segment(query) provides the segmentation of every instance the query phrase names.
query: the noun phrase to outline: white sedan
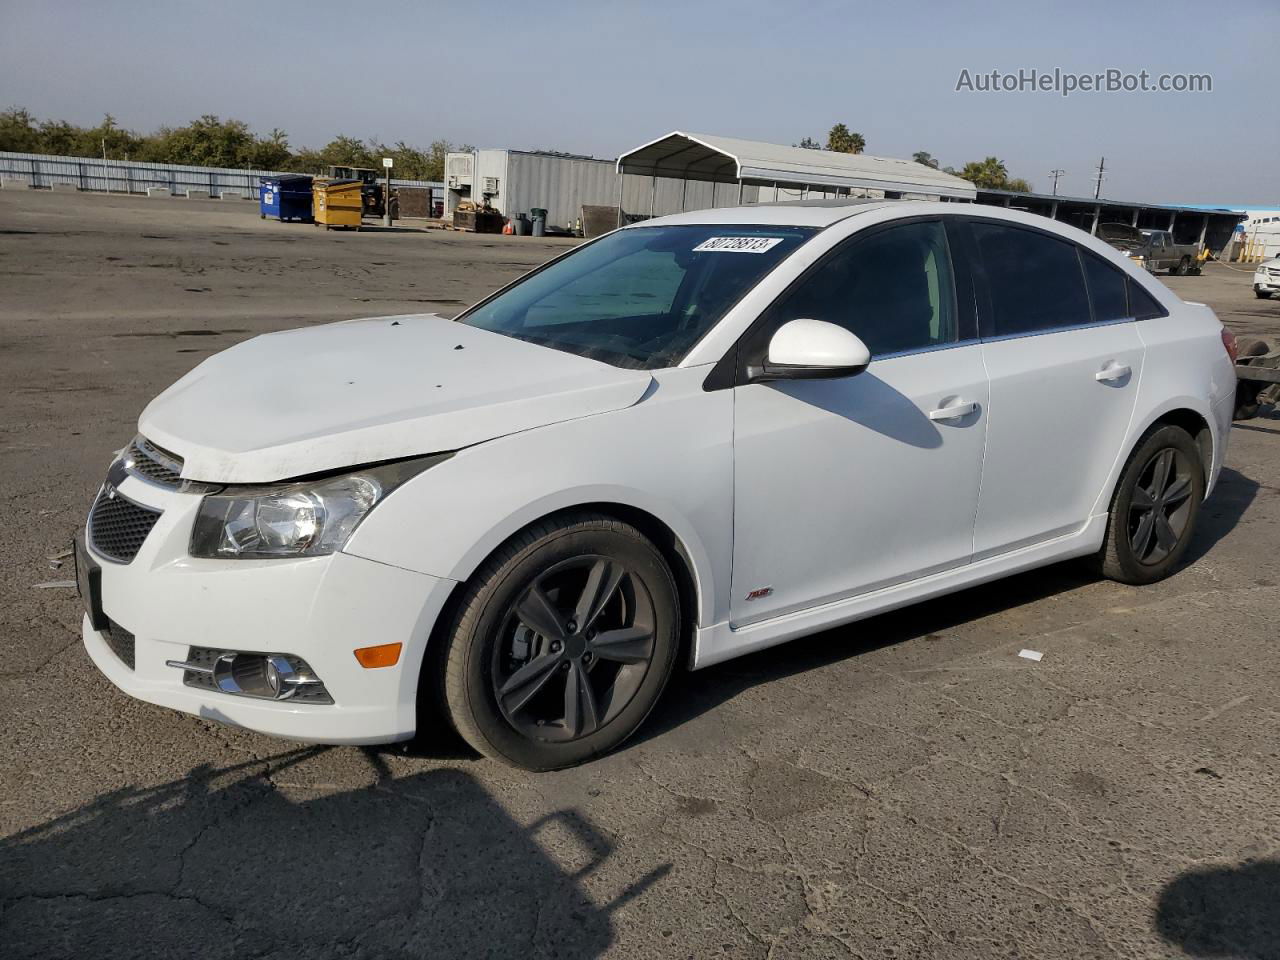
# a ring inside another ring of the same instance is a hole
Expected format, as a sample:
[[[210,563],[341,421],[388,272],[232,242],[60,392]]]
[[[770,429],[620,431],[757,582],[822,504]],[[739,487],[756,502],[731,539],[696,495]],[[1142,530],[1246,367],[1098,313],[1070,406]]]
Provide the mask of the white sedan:
[[[92,507],[77,555],[86,650],[123,691],[147,701],[296,740],[368,744],[426,735],[442,713],[480,753],[534,770],[572,766],[618,746],[643,723],[679,663],[693,669],[1035,566],[1086,556],[1106,576],[1137,585],[1166,577],[1180,562],[1223,462],[1235,386],[1232,338],[1206,306],[1184,302],[1102,242],[1059,222],[1011,211],[945,202],[796,202],[701,211],[644,222],[575,248],[450,320],[424,315],[364,319],[261,336],[208,359],[148,405]]]

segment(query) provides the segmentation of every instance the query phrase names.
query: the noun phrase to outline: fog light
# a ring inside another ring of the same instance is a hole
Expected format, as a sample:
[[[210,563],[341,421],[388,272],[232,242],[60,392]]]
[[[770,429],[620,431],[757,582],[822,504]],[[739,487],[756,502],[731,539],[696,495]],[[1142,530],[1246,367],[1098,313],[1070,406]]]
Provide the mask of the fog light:
[[[166,661],[167,666],[184,670],[184,683],[189,686],[201,687],[230,695],[281,701],[286,700],[329,704],[334,703],[323,684],[303,659],[287,654],[226,651],[192,647],[186,661]]]

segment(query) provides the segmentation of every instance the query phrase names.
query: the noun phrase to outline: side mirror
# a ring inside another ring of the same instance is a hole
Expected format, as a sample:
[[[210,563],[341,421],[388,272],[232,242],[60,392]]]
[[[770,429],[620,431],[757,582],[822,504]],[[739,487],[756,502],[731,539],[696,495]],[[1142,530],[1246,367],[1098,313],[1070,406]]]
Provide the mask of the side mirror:
[[[865,370],[871,359],[869,350],[860,338],[845,328],[829,322],[806,318],[789,321],[777,330],[770,341],[766,358],[762,366],[750,366],[747,371],[749,382],[794,379],[831,379],[852,376]]]

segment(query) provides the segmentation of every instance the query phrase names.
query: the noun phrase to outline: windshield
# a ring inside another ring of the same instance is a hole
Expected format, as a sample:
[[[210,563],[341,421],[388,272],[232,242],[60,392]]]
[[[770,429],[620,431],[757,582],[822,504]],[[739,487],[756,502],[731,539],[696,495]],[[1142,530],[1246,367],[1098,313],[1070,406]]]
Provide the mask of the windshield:
[[[532,274],[504,292],[459,317],[461,323],[624,367],[653,370],[678,363],[699,339],[769,271],[817,231],[812,228],[788,226],[750,226],[723,224],[637,227],[614,232]]]

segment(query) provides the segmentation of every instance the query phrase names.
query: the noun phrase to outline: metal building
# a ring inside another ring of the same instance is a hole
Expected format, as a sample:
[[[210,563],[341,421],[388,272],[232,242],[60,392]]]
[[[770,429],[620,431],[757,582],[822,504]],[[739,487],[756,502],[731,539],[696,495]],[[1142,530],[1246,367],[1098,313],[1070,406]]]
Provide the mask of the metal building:
[[[747,203],[747,189],[755,187],[761,200],[800,199],[811,195],[940,200],[974,200],[976,193],[974,184],[923,164],[901,159],[810,149],[710,135],[675,131],[620,155],[617,164],[618,173],[680,180],[689,184],[710,183],[733,185]]]
[[[465,199],[481,205],[484,201],[508,218],[539,208],[548,210],[548,227],[569,228],[580,218],[582,205],[614,206],[618,203],[619,177],[614,161],[569,154],[502,149],[482,149],[472,153],[449,153],[446,157],[445,180],[445,218],[450,219],[459,202]],[[629,215],[658,216],[681,211],[683,201],[689,210],[737,204],[737,185],[706,183],[684,185],[679,179],[659,178],[656,187],[648,176],[622,176],[623,208]],[[748,195],[749,202],[758,199],[754,189]]]
[[[983,187],[977,191],[976,203],[1008,207],[1038,214],[1068,223],[1094,235],[1100,225],[1120,223],[1143,229],[1167,230],[1173,234],[1176,242],[1205,245],[1215,255],[1221,254],[1230,242],[1237,226],[1247,215],[1239,211],[1221,208],[1143,203],[1095,198],[1085,198],[987,189]]]

